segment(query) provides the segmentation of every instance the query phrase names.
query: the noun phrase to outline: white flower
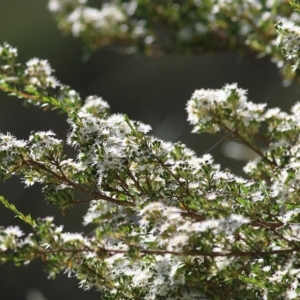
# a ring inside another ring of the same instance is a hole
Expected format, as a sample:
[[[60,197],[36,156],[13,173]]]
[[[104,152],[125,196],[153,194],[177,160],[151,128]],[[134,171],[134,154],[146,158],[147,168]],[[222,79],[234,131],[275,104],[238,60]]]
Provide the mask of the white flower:
[[[286,294],[286,296],[287,298],[285,299],[294,299],[298,298],[298,294],[299,295],[296,291],[295,289],[290,289],[292,290],[288,290]]]
[[[63,233],[62,232],[61,237],[64,243],[66,243],[70,241],[79,241],[83,242],[85,240],[83,236],[81,235],[83,234],[75,233]]]
[[[71,24],[72,28],[72,32],[75,37],[78,37],[89,26],[96,30],[100,30],[104,34],[113,34],[117,30],[119,30],[119,25],[126,20],[126,16],[120,8],[115,5],[111,3],[104,3],[101,9],[91,8],[92,7],[79,6],[74,9],[71,14],[67,17],[67,21]],[[57,9],[56,7],[53,9]]]
[[[86,3],[88,1],[86,0],[50,0],[48,4],[48,8],[51,12],[56,13],[61,12],[66,4],[72,3],[76,5],[81,5]]]
[[[257,191],[251,194],[251,200],[255,202],[264,200],[265,197],[261,191]]]
[[[271,266],[265,266],[261,269],[265,272],[269,272],[271,268]]]
[[[24,234],[19,227],[15,226],[10,226],[4,229],[4,233],[9,236],[20,237],[24,235]]]
[[[43,60],[36,58],[34,58],[29,60],[26,64],[27,67],[24,73],[26,75],[29,77],[29,82],[33,85],[40,87],[50,87],[54,88],[60,85],[59,84],[59,83],[55,77],[54,77],[50,75],[54,72],[47,60]]]
[[[299,52],[300,46],[300,39],[299,41],[300,33],[300,27],[291,22],[287,21],[283,18],[280,23],[277,26],[278,37],[276,42],[277,46],[284,50],[285,57],[287,60],[291,60],[295,63],[292,67],[292,71],[295,72],[295,71],[298,67],[300,62]]]
[[[91,108],[96,108],[100,111],[106,110],[110,108],[109,104],[100,97],[94,96],[90,96],[86,98],[85,103],[82,107],[81,109],[84,111],[86,111]]]
[[[140,287],[144,287],[148,285],[149,283],[149,277],[150,279],[153,275],[152,271],[146,268],[147,269],[141,270],[138,271],[140,272],[136,272],[133,277],[132,280],[133,287],[134,286]]]
[[[138,123],[137,130],[142,132],[144,133],[148,133],[152,129],[150,125],[147,125],[142,123]]]

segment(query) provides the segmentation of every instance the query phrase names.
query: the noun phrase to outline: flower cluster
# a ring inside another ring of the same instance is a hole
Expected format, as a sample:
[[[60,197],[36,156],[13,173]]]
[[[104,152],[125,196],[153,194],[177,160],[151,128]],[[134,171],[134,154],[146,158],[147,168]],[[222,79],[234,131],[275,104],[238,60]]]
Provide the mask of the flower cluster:
[[[81,111],[85,113],[89,113],[94,115],[99,116],[109,112],[110,107],[108,103],[101,98],[96,96],[90,96],[86,98],[86,99],[83,106],[81,107]]]
[[[121,5],[119,5],[113,2],[109,3],[104,3],[100,9],[86,6],[86,0],[64,1],[50,0],[48,6],[50,11],[56,14],[60,20],[60,26],[69,30],[70,30],[75,37],[84,37],[84,39],[94,39],[100,35],[102,39],[120,39],[121,36],[126,34],[129,26],[125,25],[127,18],[124,10]]]
[[[50,66],[47,60],[42,60],[35,58],[33,58],[26,63],[26,69],[24,73],[26,77],[27,76],[28,76],[29,82],[29,84],[34,86],[41,87],[50,87],[54,88],[58,86],[59,84],[55,77],[51,75],[53,71]]]
[[[222,130],[226,132],[235,131],[239,131],[242,135],[244,130],[248,134],[251,127],[252,134],[257,133],[260,124],[263,120],[263,114],[266,104],[255,104],[247,100],[246,91],[237,87],[237,84],[226,84],[222,90],[196,90],[187,104],[188,120],[194,127],[193,132],[206,132],[215,133]]]
[[[103,6],[101,10],[93,8],[85,7],[80,6],[73,11],[67,18],[67,22],[69,22],[72,28],[72,33],[76,38],[90,28],[97,31],[110,35],[118,34],[118,26],[127,19],[126,18],[122,11],[114,5],[108,4]]]
[[[26,148],[27,142],[18,140],[10,134],[6,134],[0,133],[0,158],[1,162],[0,169],[0,179],[4,180],[14,174],[15,170],[17,169],[16,166],[21,166],[23,157],[28,152]]]
[[[278,32],[278,37],[276,42],[283,52],[287,60],[291,60],[294,63],[292,67],[292,71],[294,72],[299,68],[300,60],[299,53],[300,45],[299,41],[300,35],[300,27],[291,22],[285,21],[281,22],[279,22],[276,26],[276,28]]]
[[[48,4],[48,7],[51,12],[56,12],[54,13],[60,12],[64,12],[64,7],[67,6],[76,7],[76,6],[85,4],[88,1],[86,0],[50,0]]]

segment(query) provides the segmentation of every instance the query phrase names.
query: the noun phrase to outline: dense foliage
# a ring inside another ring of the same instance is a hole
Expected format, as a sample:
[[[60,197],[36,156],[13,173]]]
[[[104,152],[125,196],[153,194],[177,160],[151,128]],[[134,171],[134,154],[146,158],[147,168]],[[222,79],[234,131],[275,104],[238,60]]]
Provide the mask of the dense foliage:
[[[62,226],[56,226],[53,217],[35,220],[29,215],[25,215],[6,199],[0,196],[0,201],[18,217],[32,227],[32,234],[26,235],[17,227],[0,228],[0,263],[12,261],[17,265],[26,264],[35,259],[42,259],[47,266],[47,272],[53,277],[62,271],[78,278],[83,289],[95,287],[103,292],[101,297],[106,300],[139,299],[299,299],[300,257],[300,207],[299,203],[300,185],[300,103],[296,103],[288,113],[248,101],[246,91],[234,84],[228,84],[218,90],[196,90],[187,103],[188,120],[193,126],[193,132],[219,134],[240,142],[255,152],[259,156],[244,167],[248,179],[241,178],[227,171],[222,171],[209,154],[199,157],[183,144],[165,142],[149,135],[150,126],[131,120],[126,115],[110,114],[108,103],[99,97],[91,96],[83,101],[77,92],[62,84],[54,76],[48,61],[34,58],[24,64],[18,63],[17,50],[6,43],[0,47],[0,89],[25,100],[27,104],[59,110],[65,114],[71,129],[65,141],[57,139],[54,132],[32,132],[27,140],[18,140],[13,135],[0,133],[0,179],[4,181],[16,175],[28,186],[38,183],[43,185],[45,199],[63,211],[81,203],[91,203],[83,221],[84,225],[93,224],[97,227],[93,236],[64,232]],[[113,43],[138,46],[139,50],[153,55],[157,49],[163,53],[219,50],[233,47],[250,48],[272,55],[285,70],[285,75],[298,74],[300,28],[287,18],[300,19],[284,1],[150,1],[119,1],[107,2],[99,9],[87,7],[85,0],[50,0],[49,7],[56,15],[61,28],[83,38],[85,42],[93,47]],[[76,159],[68,158],[64,152],[64,143],[71,146],[77,151]],[[158,37],[163,31],[159,25],[171,28],[170,39]],[[297,3],[293,1],[292,6],[297,9]],[[293,70],[286,71],[290,63]]]
[[[49,9],[54,15],[60,29],[65,33],[70,34],[81,39],[84,43],[86,52],[108,45],[115,51],[119,51],[123,53],[133,53],[138,52],[153,56],[169,54],[195,54],[212,53],[227,50],[233,50],[241,52],[256,51],[260,56],[269,55],[281,70],[285,78],[289,80],[299,76],[299,71],[291,72],[291,62],[284,59],[281,47],[277,47],[275,24],[283,23],[287,26],[292,23],[300,24],[300,17],[298,12],[293,11],[288,2],[293,6],[297,6],[297,1],[275,0],[253,0],[249,1],[237,0],[126,0],[97,1],[99,7],[90,7],[87,0],[49,0]]]

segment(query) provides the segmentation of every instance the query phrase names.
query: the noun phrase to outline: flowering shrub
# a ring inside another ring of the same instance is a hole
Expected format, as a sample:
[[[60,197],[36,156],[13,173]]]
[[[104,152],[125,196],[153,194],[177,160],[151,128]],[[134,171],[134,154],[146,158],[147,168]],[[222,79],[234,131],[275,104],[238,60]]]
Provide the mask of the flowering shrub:
[[[229,83],[219,90],[196,90],[187,104],[188,120],[193,126],[193,132],[217,133],[246,145],[259,156],[256,160],[248,162],[244,169],[250,179],[241,178],[219,168],[209,153],[200,157],[181,143],[168,143],[149,135],[151,127],[120,114],[110,114],[108,104],[101,97],[91,96],[83,101],[78,93],[58,81],[47,61],[34,58],[25,64],[18,63],[16,49],[5,43],[0,48],[0,89],[25,100],[28,104],[55,109],[64,112],[71,128],[65,141],[57,139],[54,132],[32,132],[27,140],[19,140],[10,134],[0,134],[0,177],[3,181],[17,175],[27,186],[41,183],[46,201],[64,211],[87,201],[90,205],[84,217],[83,225],[94,224],[96,228],[93,236],[64,232],[62,226],[56,226],[52,217],[36,220],[20,211],[5,198],[0,197],[0,201],[18,217],[32,227],[32,233],[26,235],[17,227],[0,228],[0,263],[12,261],[17,265],[26,264],[35,259],[42,259],[47,265],[47,271],[52,278],[62,271],[77,278],[84,289],[95,288],[102,291],[104,300],[122,299],[299,299],[300,255],[299,182],[300,178],[299,119],[300,103],[296,103],[288,114],[277,108],[266,108],[266,104],[255,104],[247,100],[247,91]],[[272,1],[193,1],[171,6],[170,14],[163,6],[151,5],[146,1],[139,1],[106,3],[101,10],[87,8],[85,0],[50,0],[49,7],[57,16],[60,27],[97,44],[119,41],[123,33],[125,43],[141,40],[148,45],[159,43],[152,18],[143,22],[138,18],[148,9],[154,9],[167,20],[183,15],[182,26],[186,26],[185,17],[198,22],[198,32],[191,36],[183,34],[181,28],[174,28],[177,35],[171,48],[184,45],[176,43],[181,35],[186,43],[202,38],[200,33],[219,34],[227,32],[222,48],[228,45],[233,29],[249,37],[242,42],[251,45],[250,37],[265,29],[267,22],[272,36],[276,34],[270,22],[277,21],[278,34],[275,52],[293,63],[293,70],[296,74],[299,64],[298,27],[276,14],[287,5],[280,1],[278,8]],[[65,142],[77,151],[76,159],[68,158],[64,153]],[[248,20],[260,24],[257,33],[254,28],[243,29]],[[187,14],[188,4],[199,8],[194,15]],[[236,24],[229,17],[233,11],[236,17]],[[261,17],[271,8],[268,17]],[[82,196],[79,201],[75,192],[79,192]]]
[[[99,1],[105,3],[96,7],[90,7],[87,0],[49,0],[48,6],[57,21],[59,29],[80,39],[84,42],[87,51],[109,45],[116,51],[127,53],[133,53],[138,52],[153,56],[168,54],[195,54],[208,53],[226,50],[255,51],[261,56],[269,55],[279,68],[286,79],[290,80],[299,76],[299,71],[291,72],[290,50],[296,48],[295,41],[299,31],[300,18],[298,12],[293,11],[288,2],[297,8],[297,1],[289,0],[253,0],[249,1],[239,0],[171,0],[167,1],[153,0],[121,0]],[[285,38],[277,38],[276,29],[273,24],[285,24],[281,33],[289,39],[292,35],[294,39],[285,44]],[[286,50],[285,54],[288,60],[283,59],[282,47]],[[286,49],[289,45],[292,48]]]

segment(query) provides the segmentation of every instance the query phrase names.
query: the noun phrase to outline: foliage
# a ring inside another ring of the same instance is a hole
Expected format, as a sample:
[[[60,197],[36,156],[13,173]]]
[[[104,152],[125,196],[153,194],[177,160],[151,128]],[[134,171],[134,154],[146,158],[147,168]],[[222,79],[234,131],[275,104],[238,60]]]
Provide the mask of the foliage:
[[[108,45],[113,49],[124,53],[133,53],[138,52],[153,56],[169,54],[200,54],[228,50],[233,50],[241,52],[254,51],[261,57],[268,54],[281,70],[285,79],[290,80],[299,77],[299,71],[291,72],[291,62],[285,60],[280,47],[277,47],[275,24],[281,22],[286,23],[293,22],[299,26],[300,20],[298,12],[293,12],[292,6],[297,9],[298,1],[276,0],[253,0],[249,1],[239,0],[171,0],[166,1],[158,0],[121,0],[99,1],[98,7],[90,7],[87,0],[49,0],[49,8],[58,23],[58,27],[65,33],[70,34],[81,39],[84,43],[86,52]]]
[[[45,199],[63,211],[84,202],[91,203],[83,221],[83,225],[96,224],[95,236],[64,232],[62,226],[56,226],[52,217],[35,220],[19,211],[13,204],[0,196],[0,201],[19,218],[31,226],[33,232],[26,236],[18,227],[0,228],[0,263],[12,261],[17,265],[26,264],[35,259],[41,259],[47,264],[47,271],[52,278],[62,271],[78,278],[83,289],[94,287],[103,292],[104,299],[299,299],[300,257],[299,183],[300,177],[299,121],[300,103],[296,103],[288,114],[277,108],[266,108],[266,104],[255,104],[247,100],[247,92],[234,84],[228,84],[218,90],[196,90],[187,104],[188,119],[196,133],[206,132],[221,135],[239,141],[258,154],[258,159],[248,162],[244,169],[250,179],[241,178],[219,168],[208,153],[201,158],[181,143],[168,143],[149,135],[150,126],[131,120],[126,115],[109,114],[109,105],[99,97],[91,96],[83,102],[78,93],[56,80],[48,61],[34,58],[24,64],[18,62],[16,49],[6,43],[0,46],[0,90],[25,100],[27,104],[55,109],[65,114],[70,125],[70,131],[65,141],[57,139],[53,132],[32,132],[27,140],[19,140],[10,134],[0,134],[0,178],[4,181],[16,175],[28,186],[38,183],[42,184]],[[299,27],[285,20],[292,14],[289,6],[281,1],[168,1],[138,1],[105,3],[101,9],[87,8],[85,0],[50,0],[49,7],[56,15],[61,28],[81,37],[93,47],[111,43],[135,44],[140,51],[155,55],[156,49],[165,53],[198,51],[194,44],[201,45],[200,52],[214,50],[249,47],[271,55],[281,62],[285,58],[293,66],[291,73],[297,75],[299,64]],[[159,41],[160,25],[172,27],[171,42],[167,46]],[[65,142],[77,151],[76,159],[68,158],[64,152]],[[78,200],[77,192],[84,196]],[[293,1],[292,5],[297,9],[297,3]]]

